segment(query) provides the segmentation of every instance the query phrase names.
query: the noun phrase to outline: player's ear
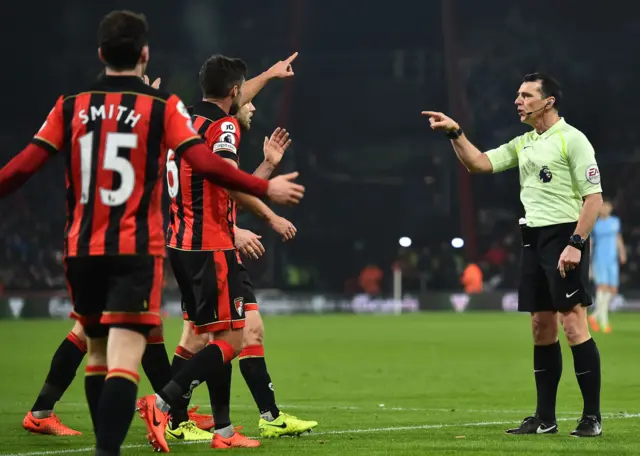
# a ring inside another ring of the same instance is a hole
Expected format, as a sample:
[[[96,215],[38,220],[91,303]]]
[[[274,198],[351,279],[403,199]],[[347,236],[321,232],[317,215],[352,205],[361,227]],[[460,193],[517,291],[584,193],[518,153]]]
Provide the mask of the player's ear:
[[[144,64],[148,62],[149,60],[149,47],[150,46],[146,45],[142,48],[140,60],[140,63]]]
[[[100,47],[98,49],[98,55],[101,62],[106,64],[105,60],[104,60],[102,51]]]

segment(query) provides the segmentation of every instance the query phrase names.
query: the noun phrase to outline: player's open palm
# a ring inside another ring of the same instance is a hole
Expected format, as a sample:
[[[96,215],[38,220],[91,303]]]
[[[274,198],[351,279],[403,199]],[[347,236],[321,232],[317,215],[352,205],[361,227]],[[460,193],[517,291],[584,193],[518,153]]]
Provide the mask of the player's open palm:
[[[258,259],[266,252],[260,240],[262,238],[251,231],[235,227],[235,245],[239,252],[243,255],[250,258]]]
[[[152,84],[150,84],[150,80],[148,76],[144,74],[143,79],[145,84],[150,86],[155,89],[159,89],[161,81],[161,78],[157,78]]]
[[[266,195],[271,200],[278,204],[285,205],[298,204],[303,197],[305,190],[304,186],[293,182],[298,176],[299,172],[295,172],[279,176],[270,180]]]
[[[297,233],[297,229],[295,227],[291,222],[286,219],[282,217],[277,216],[269,221],[270,227],[282,237],[283,241],[287,241],[293,239]]]
[[[430,126],[434,130],[440,130],[444,131],[457,130],[459,129],[459,125],[452,119],[444,114],[440,112],[430,111],[422,111],[421,114],[429,117]]]
[[[292,62],[298,57],[298,52],[294,52],[291,56],[286,59],[287,60],[280,61],[273,65],[268,71],[270,76],[276,78],[284,78],[293,76],[294,74],[292,67]]]
[[[265,137],[263,147],[264,154],[266,162],[273,164],[274,166],[280,163],[284,153],[290,146],[292,141],[289,137],[289,133],[284,129],[279,127],[272,133],[271,137]]]

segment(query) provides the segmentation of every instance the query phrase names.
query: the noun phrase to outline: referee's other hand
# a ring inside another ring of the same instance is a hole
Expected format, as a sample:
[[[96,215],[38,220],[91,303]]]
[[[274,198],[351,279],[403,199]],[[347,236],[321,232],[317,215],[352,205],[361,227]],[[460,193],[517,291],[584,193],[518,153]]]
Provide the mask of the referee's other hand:
[[[421,114],[429,117],[430,126],[432,130],[451,131],[455,131],[460,128],[457,122],[452,119],[444,114],[440,112],[430,111],[422,111]]]
[[[574,270],[580,262],[581,258],[581,251],[573,246],[567,246],[562,253],[559,259],[558,265],[558,269],[562,278],[566,278],[567,271]]]

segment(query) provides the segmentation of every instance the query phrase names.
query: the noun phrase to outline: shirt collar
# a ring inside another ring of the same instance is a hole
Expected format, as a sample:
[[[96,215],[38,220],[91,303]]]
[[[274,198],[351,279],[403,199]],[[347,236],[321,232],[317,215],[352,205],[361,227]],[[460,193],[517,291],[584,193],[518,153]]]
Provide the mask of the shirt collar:
[[[537,137],[543,139],[547,138],[562,128],[566,125],[566,123],[563,117],[560,117],[558,121],[550,128],[541,134],[539,135],[536,134]]]

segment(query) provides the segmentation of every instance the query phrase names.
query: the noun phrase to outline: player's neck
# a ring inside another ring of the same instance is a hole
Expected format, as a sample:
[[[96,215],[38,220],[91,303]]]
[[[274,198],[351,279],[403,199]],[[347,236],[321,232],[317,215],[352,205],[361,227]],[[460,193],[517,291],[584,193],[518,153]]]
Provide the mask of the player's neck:
[[[142,77],[139,69],[137,66],[135,69],[129,70],[120,71],[111,69],[107,67],[106,69],[105,67],[105,75],[110,76],[131,76]]]
[[[542,134],[548,130],[560,120],[560,117],[557,112],[553,111],[554,112],[548,112],[536,119],[535,123],[533,126],[535,130],[538,134]]]
[[[229,114],[232,103],[232,101],[230,100],[224,99],[224,100],[209,98],[203,98],[203,101],[215,104],[221,108],[226,114]]]

